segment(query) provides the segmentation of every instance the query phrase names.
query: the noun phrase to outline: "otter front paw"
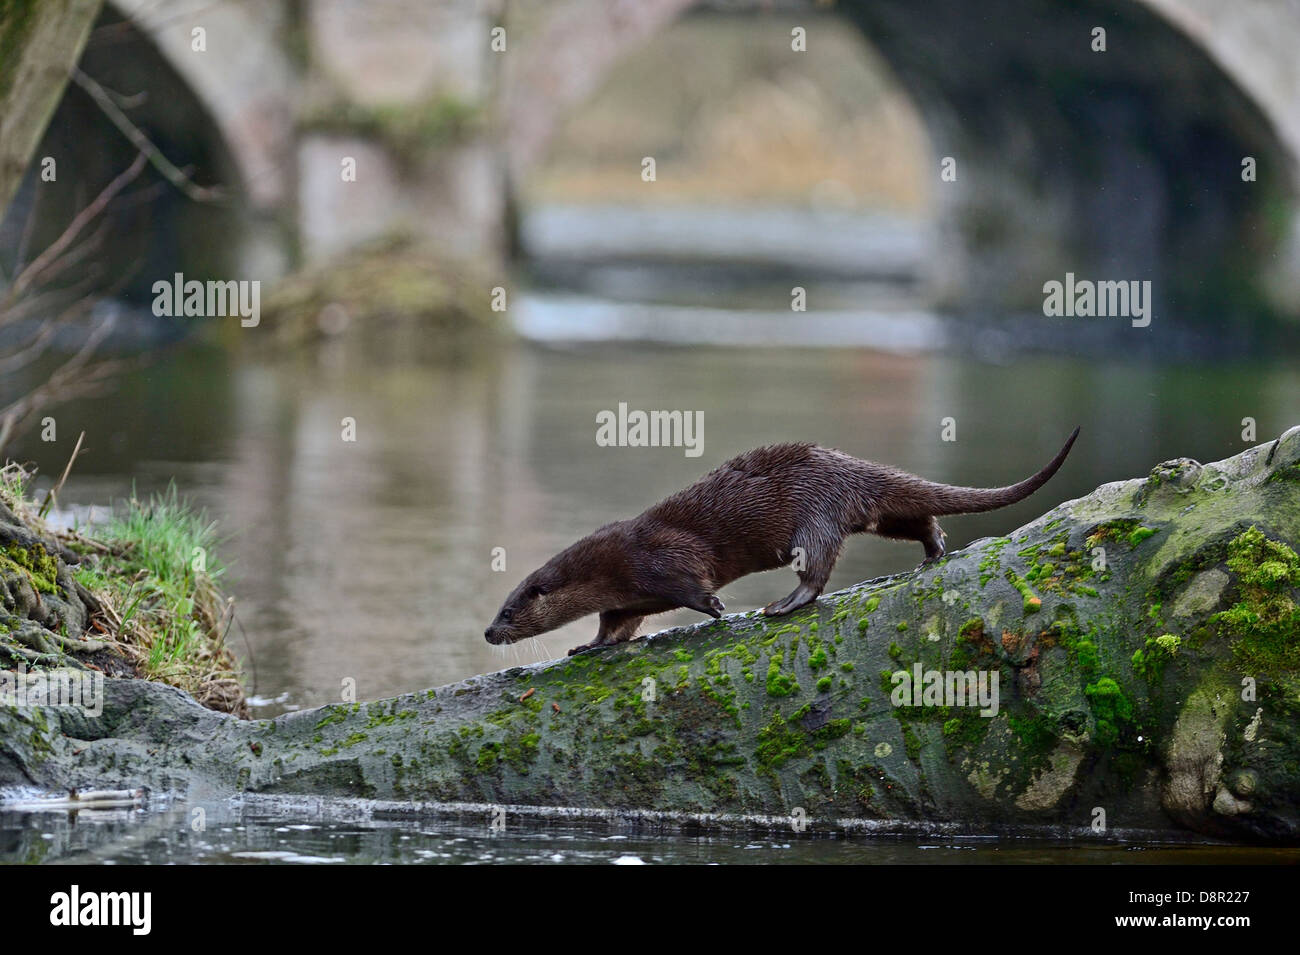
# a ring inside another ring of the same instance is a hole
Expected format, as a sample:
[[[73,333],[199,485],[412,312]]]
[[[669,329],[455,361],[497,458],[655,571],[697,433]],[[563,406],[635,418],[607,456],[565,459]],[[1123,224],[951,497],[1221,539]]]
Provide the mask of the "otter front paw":
[[[768,616],[781,616],[803,607],[814,601],[820,593],[819,589],[802,584],[786,597],[768,604],[762,612]]]

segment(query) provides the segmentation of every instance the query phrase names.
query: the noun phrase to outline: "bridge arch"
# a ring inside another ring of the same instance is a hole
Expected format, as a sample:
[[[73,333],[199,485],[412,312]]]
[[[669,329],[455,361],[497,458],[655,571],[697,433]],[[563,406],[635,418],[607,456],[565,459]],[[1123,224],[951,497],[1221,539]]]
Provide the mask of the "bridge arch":
[[[506,96],[512,175],[517,181],[542,155],[561,114],[589,95],[622,56],[693,7],[752,14],[773,8],[816,16],[830,10],[855,24],[888,63],[918,106],[938,157],[956,159],[957,181],[940,183],[938,167],[932,172],[941,234],[938,300],[959,308],[991,312],[1041,309],[1044,282],[1072,272],[1079,278],[1151,280],[1157,314],[1199,315],[1211,321],[1227,314],[1276,311],[1277,262],[1296,247],[1288,225],[1295,202],[1300,134],[1288,72],[1275,66],[1246,68],[1252,57],[1273,64],[1290,60],[1283,48],[1248,50],[1249,31],[1219,31],[1214,19],[1234,15],[1199,0],[1128,0],[1122,3],[1046,0],[840,0],[832,6],[750,0],[631,0],[611,5],[572,0],[531,33],[524,55],[507,69]],[[1254,180],[1242,178],[1246,159],[1252,160]],[[1095,41],[1097,27],[1105,31],[1104,50]]]
[[[202,0],[112,0],[108,3],[148,39],[209,112],[235,162],[243,190],[254,209],[273,210],[288,202],[294,178],[293,162],[294,96],[300,81],[286,51],[291,4],[276,2],[240,2],[212,3]],[[202,29],[205,50],[195,50],[195,29]]]
[[[197,277],[243,274],[252,262],[278,270],[276,237],[261,227],[246,172],[248,153],[224,133],[220,103],[214,108],[141,26],[110,3],[102,8],[76,67],[103,90],[170,162],[187,171],[196,186],[220,186],[226,197],[214,203],[192,201],[150,166],[102,214],[100,245],[81,278],[128,307],[147,308],[154,280],[181,271]],[[0,224],[0,248],[17,258],[49,245],[96,194],[133,162],[138,151],[82,86],[69,82],[37,146],[35,157],[52,160],[53,178],[42,178],[43,161],[33,161]]]

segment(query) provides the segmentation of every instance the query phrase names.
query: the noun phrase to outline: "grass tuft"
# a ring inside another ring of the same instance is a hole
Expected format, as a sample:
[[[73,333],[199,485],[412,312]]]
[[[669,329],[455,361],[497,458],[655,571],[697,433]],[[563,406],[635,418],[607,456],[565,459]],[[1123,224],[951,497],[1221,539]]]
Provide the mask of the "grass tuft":
[[[59,544],[82,558],[72,569],[72,579],[90,594],[90,627],[86,646],[105,646],[128,667],[112,666],[108,670],[130,669],[136,676],[178,686],[209,708],[246,715],[247,709],[238,664],[224,640],[234,611],[218,585],[225,570],[215,553],[219,542],[215,523],[180,497],[174,485],[144,501],[132,496],[105,522],[91,528],[63,531],[49,528],[39,516],[37,505],[26,497],[31,475],[12,465],[0,470],[0,499],[36,535]],[[67,642],[67,651],[76,655],[79,644],[74,640]]]

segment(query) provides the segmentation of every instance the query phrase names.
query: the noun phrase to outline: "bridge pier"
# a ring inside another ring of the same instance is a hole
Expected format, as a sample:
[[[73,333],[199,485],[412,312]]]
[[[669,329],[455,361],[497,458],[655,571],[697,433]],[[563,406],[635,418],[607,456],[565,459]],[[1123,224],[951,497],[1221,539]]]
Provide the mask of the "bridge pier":
[[[298,221],[302,251],[308,261],[326,259],[366,241],[396,233],[410,236],[455,258],[493,258],[501,255],[505,214],[503,175],[488,137],[493,80],[487,9],[475,0],[453,0],[436,4],[415,0],[396,0],[381,5],[350,0],[305,0],[302,10],[306,57],[305,97],[296,152]]]

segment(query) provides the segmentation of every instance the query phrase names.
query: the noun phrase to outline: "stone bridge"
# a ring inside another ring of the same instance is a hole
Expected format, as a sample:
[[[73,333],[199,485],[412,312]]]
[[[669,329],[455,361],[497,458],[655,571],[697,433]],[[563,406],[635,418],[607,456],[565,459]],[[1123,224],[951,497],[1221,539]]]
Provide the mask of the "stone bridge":
[[[926,122],[936,157],[933,182],[940,235],[933,278],[940,299],[972,308],[1041,304],[1041,283],[1070,271],[1081,277],[1153,280],[1158,304],[1175,309],[1300,312],[1300,232],[1294,212],[1300,177],[1300,0],[981,0],[833,0],[554,0],[110,0],[103,17],[124,16],[164,58],[216,125],[250,207],[288,227],[307,260],[324,258],[398,227],[422,233],[461,254],[496,255],[508,249],[511,184],[542,158],[558,121],[593,92],[621,58],[695,6],[750,17],[773,9],[808,16],[808,55],[815,55],[817,29],[832,16],[852,22],[893,68]],[[357,160],[357,181],[342,183],[339,166],[346,156]],[[956,180],[941,178],[938,159],[952,157]],[[495,28],[504,28],[504,50],[492,49]]]

